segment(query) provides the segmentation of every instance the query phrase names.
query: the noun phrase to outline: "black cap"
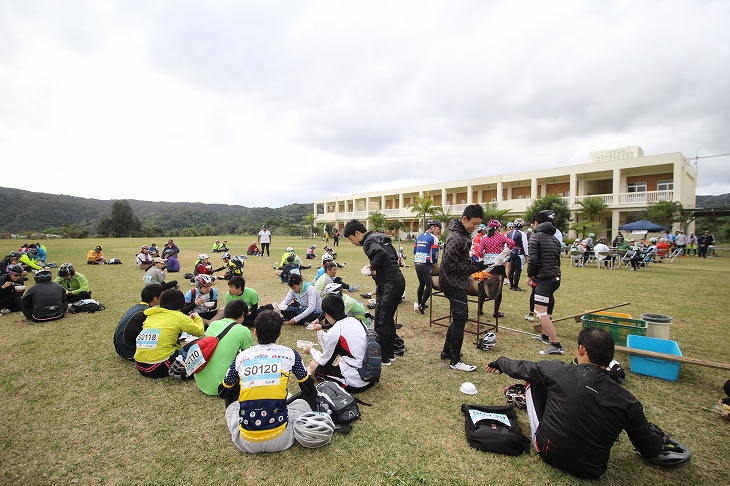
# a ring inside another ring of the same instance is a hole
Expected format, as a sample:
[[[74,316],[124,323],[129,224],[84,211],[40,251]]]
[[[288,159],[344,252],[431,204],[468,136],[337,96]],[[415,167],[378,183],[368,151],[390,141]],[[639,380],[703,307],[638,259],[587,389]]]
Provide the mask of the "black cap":
[[[549,222],[547,221],[553,222],[555,217],[555,212],[551,210],[544,210],[537,213],[534,217],[534,221],[538,222],[539,224],[542,223]]]

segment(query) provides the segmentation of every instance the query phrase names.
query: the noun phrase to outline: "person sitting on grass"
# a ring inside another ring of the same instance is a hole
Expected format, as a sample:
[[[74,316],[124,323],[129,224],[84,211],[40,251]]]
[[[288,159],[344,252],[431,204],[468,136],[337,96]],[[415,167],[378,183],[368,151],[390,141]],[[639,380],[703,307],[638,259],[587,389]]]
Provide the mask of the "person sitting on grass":
[[[316,259],[316,255],[314,252],[315,248],[316,250],[316,245],[311,245],[309,249],[307,249],[306,255],[306,259]]]
[[[289,325],[300,324],[304,325],[319,318],[321,314],[321,297],[314,287],[310,282],[304,282],[301,274],[291,274],[287,283],[290,289],[284,299],[279,305],[282,316],[286,319],[285,323]]]
[[[158,257],[153,258],[153,264],[145,273],[143,277],[143,282],[148,285],[155,283],[161,284],[165,290],[177,287],[178,283],[176,280],[165,282],[167,271],[167,261]]]
[[[201,274],[194,277],[195,286],[184,295],[184,305],[181,310],[185,314],[193,312],[206,321],[212,319],[216,314],[218,295],[218,290],[212,287],[213,283],[212,278],[208,275]]]
[[[526,401],[533,445],[542,459],[552,466],[580,478],[599,479],[606,473],[611,448],[623,429],[639,454],[645,458],[656,458],[663,451],[664,435],[660,429],[647,421],[641,404],[629,391],[612,380],[606,370],[613,358],[615,345],[612,336],[606,331],[596,328],[585,328],[579,333],[576,354],[576,365],[555,360],[536,362],[517,360],[501,357],[486,366],[489,373],[502,372],[513,378],[527,381]]]
[[[103,264],[107,263],[100,245],[94,248],[87,253],[87,264]]]
[[[301,266],[294,261],[294,257],[291,255],[287,257],[286,263],[281,270],[276,270],[275,274],[276,273],[279,277],[283,283],[287,283],[290,275],[296,274],[300,274],[300,270]]]
[[[242,275],[242,269],[244,265],[243,259],[244,257],[231,257],[230,253],[225,252],[221,256],[224,265],[220,267],[213,270],[213,272],[225,271],[224,275],[222,278],[227,280],[234,276],[238,276]]]
[[[76,271],[71,263],[64,263],[59,267],[58,276],[54,281],[63,287],[66,292],[67,302],[71,303],[86,299],[90,299],[91,295],[87,278],[82,274]]]
[[[343,301],[345,313],[348,317],[353,317],[364,323],[368,327],[372,327],[372,316],[361,303],[348,295],[343,293],[341,284],[335,283],[330,283],[325,287],[322,295],[323,301],[329,295],[333,295],[339,298]],[[329,328],[332,325],[322,315],[319,319],[312,321],[311,326],[308,326],[308,330],[316,331]]]
[[[179,289],[167,289],[160,295],[160,307],[153,307],[143,311],[146,316],[142,330],[136,338],[136,351],[134,357],[138,371],[141,375],[151,378],[163,378],[171,376],[170,371],[172,364],[180,354],[179,338],[181,333],[186,332],[194,336],[202,336],[204,332],[203,320],[195,313],[188,315],[181,312],[186,300]]]
[[[159,257],[160,255],[160,251],[156,244],[152,243],[149,247],[148,250],[149,254],[152,258]]]
[[[6,273],[0,276],[0,314],[6,314],[12,312],[16,312],[21,310],[21,301],[24,290],[18,290],[22,286],[23,270],[19,264],[11,264],[6,267]]]
[[[229,250],[227,247],[227,241],[224,241],[222,244],[220,240],[216,240],[213,246],[211,251],[214,252],[228,252]]]
[[[311,412],[315,404],[316,390],[312,376],[307,373],[306,368],[298,352],[290,348],[275,344],[282,331],[282,317],[271,309],[260,313],[255,320],[255,334],[258,344],[238,353],[218,389],[218,395],[225,400],[225,418],[234,446],[246,453],[277,452],[290,448],[294,442],[293,423],[304,413]],[[301,392],[300,397],[287,404],[288,380],[293,376],[298,382]],[[259,374],[262,369],[271,370],[264,380]]]
[[[198,259],[195,264],[193,274],[194,276],[201,275],[206,275],[213,276],[214,272],[212,265],[209,261],[210,256],[203,253],[198,255]]]
[[[26,252],[21,253],[19,259],[19,263],[27,270],[40,270],[43,268],[43,264],[36,259],[37,251],[35,248],[28,248]]]
[[[139,268],[145,271],[153,266],[152,256],[150,256],[148,247],[149,246],[145,245],[141,247],[140,252],[136,256],[136,262]]]
[[[218,395],[218,386],[226,375],[229,368],[238,353],[253,346],[252,336],[250,330],[242,324],[248,315],[248,306],[244,300],[234,300],[224,306],[224,319],[212,321],[205,332],[205,336],[218,336],[230,325],[236,323],[218,343],[212,355],[203,369],[194,374],[196,385],[205,394],[214,396]]]
[[[246,254],[250,256],[257,256],[261,255],[261,251],[258,247],[256,242],[255,241],[247,248],[247,252]]]
[[[121,357],[128,360],[133,360],[136,349],[136,340],[137,336],[141,331],[146,317],[144,311],[159,304],[159,300],[160,296],[165,289],[159,283],[151,283],[143,288],[141,292],[141,302],[130,307],[121,318],[115,330],[114,339],[113,339],[116,352]]]
[[[312,355],[312,359],[307,367],[310,375],[326,380],[331,380],[336,382],[349,392],[354,393],[361,392],[373,386],[374,382],[366,382],[360,376],[358,369],[362,368],[367,346],[367,337],[365,329],[361,322],[352,317],[348,317],[345,313],[343,300],[335,295],[329,295],[322,301],[322,307],[325,318],[331,325],[320,344],[323,351],[315,350],[311,344],[306,344],[301,352]]]
[[[33,322],[43,322],[55,320],[63,318],[68,308],[66,291],[62,286],[57,283],[52,281],[53,277],[51,271],[43,269],[34,273],[34,278],[37,284],[26,290],[21,300],[21,311],[25,317]]]
[[[166,263],[166,268],[168,273],[175,273],[180,271],[181,266],[177,255],[171,250],[166,247],[163,251],[162,256]]]
[[[249,312],[248,320],[254,321],[259,311],[259,296],[256,290],[246,286],[246,282],[243,276],[237,276],[230,279],[228,283],[229,289],[225,297],[225,304],[227,304],[234,300],[241,299],[247,302]]]
[[[350,285],[345,283],[341,278],[337,276],[337,267],[335,263],[336,262],[328,261],[323,265],[324,270],[324,274],[319,278],[316,279],[314,283],[316,289],[324,298],[324,289],[328,283],[336,283],[341,285],[342,289],[346,289],[350,292],[354,292],[359,289],[359,285]]]
[[[20,265],[22,273],[22,277],[25,277],[27,275],[27,271],[23,268],[20,262],[21,253],[16,251],[11,251],[7,256],[0,261],[0,275],[3,275],[7,274],[7,267],[10,265]]]

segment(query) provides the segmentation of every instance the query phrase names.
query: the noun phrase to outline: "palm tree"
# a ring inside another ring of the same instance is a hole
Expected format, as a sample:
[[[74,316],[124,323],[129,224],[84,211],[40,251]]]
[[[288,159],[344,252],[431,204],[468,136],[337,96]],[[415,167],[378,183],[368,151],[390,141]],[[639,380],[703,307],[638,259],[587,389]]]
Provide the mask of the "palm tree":
[[[588,197],[578,202],[578,203],[582,208],[582,213],[587,220],[593,222],[599,222],[600,218],[606,213],[608,208],[604,201],[599,197]]]
[[[314,214],[306,214],[302,219],[303,222],[308,226],[310,238],[314,237],[313,236],[313,232],[312,229],[314,224],[315,218]]]
[[[384,214],[380,213],[380,211],[371,211],[368,216],[367,220],[371,222],[373,226],[373,231],[381,231],[385,229],[386,223],[386,218]]]
[[[426,217],[429,215],[434,215],[438,211],[443,211],[441,206],[434,205],[433,200],[428,196],[422,197],[416,196],[413,203],[412,203],[407,206],[411,209],[411,212],[417,215],[418,219],[422,221],[422,227],[426,227]]]

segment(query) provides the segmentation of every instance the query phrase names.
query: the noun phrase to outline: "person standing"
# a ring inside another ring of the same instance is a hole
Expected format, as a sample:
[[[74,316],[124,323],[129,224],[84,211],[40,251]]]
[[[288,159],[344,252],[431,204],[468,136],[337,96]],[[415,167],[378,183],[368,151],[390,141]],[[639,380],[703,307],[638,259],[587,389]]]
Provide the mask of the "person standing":
[[[540,354],[555,354],[562,355],[564,351],[557,336],[552,320],[552,311],[554,304],[554,293],[560,286],[560,261],[561,245],[555,236],[556,228],[554,224],[555,213],[551,210],[542,210],[533,216],[535,229],[533,236],[529,239],[528,249],[530,257],[528,261],[526,285],[534,287],[535,313],[542,327],[542,342],[547,338],[550,346]]]
[[[516,218],[514,222],[514,229],[508,232],[507,238],[513,240],[514,244],[510,256],[510,268],[508,276],[511,290],[518,291],[524,291],[519,286],[521,276],[524,265],[525,256],[529,256],[529,251],[527,235],[522,230],[525,223],[524,219],[520,218]]]
[[[335,246],[339,246],[339,242],[340,234],[338,230],[339,229],[334,229],[333,235],[333,245]]]
[[[441,355],[441,359],[450,359],[450,369],[471,372],[475,370],[476,366],[465,363],[461,360],[461,351],[464,335],[464,330],[468,317],[467,289],[470,275],[487,267],[480,261],[473,261],[470,256],[470,250],[472,242],[471,235],[477,228],[484,217],[484,208],[476,203],[465,207],[461,218],[452,220],[448,225],[449,233],[446,240],[439,275],[439,284],[444,294],[449,300],[452,321],[448,329]]]
[[[262,260],[263,258],[265,250],[267,257],[270,259],[270,246],[272,239],[272,235],[268,228],[266,224],[264,224],[258,234],[257,240],[261,247],[261,256]]]
[[[395,350],[396,328],[394,316],[405,289],[405,279],[398,265],[398,256],[390,238],[384,234],[368,231],[362,223],[354,219],[346,224],[343,230],[344,237],[348,238],[353,245],[362,247],[370,262],[369,266],[364,268],[362,273],[369,274],[374,279],[376,286],[376,305],[374,321],[374,325],[377,335],[377,340],[382,349],[382,365],[389,366],[395,359]]]
[[[438,237],[441,233],[442,226],[440,222],[435,220],[429,220],[427,223],[427,230],[423,233],[416,237],[414,245],[414,256],[415,270],[419,282],[417,290],[417,307],[421,314],[424,314],[424,309],[432,291],[431,271],[438,260],[439,244],[439,239]]]
[[[501,276],[503,283],[507,273],[505,265],[492,265],[490,259],[494,258],[506,248],[511,251],[514,247],[514,241],[499,232],[502,224],[496,220],[490,220],[486,225],[487,231],[480,240],[477,256],[491,266],[489,273]],[[493,318],[499,318],[504,317],[504,313],[499,310],[502,299],[502,292],[500,291],[494,298],[494,307]],[[480,296],[479,300],[478,311],[479,315],[483,315],[483,300]]]

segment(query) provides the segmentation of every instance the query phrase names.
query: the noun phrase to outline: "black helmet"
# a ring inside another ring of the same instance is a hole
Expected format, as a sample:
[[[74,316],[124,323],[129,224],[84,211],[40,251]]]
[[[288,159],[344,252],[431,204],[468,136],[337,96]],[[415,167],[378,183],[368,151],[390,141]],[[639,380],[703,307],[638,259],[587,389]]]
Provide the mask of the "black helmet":
[[[667,468],[675,468],[683,466],[690,462],[693,453],[685,446],[679,442],[671,438],[671,434],[665,434],[659,427],[652,423],[650,423],[651,428],[657,433],[662,436],[664,443],[662,450],[656,457],[651,458],[643,457],[638,451],[634,451],[648,462],[655,465]]]
[[[427,226],[436,226],[440,228],[442,227],[442,223],[436,220],[430,220],[427,222]]]
[[[15,258],[19,259],[22,255],[20,252],[16,251],[12,251],[9,253],[9,257]]]
[[[70,263],[65,263],[60,266],[60,267],[58,271],[58,275],[62,277],[75,275],[75,271],[72,264]]]
[[[46,281],[50,281],[53,277],[52,273],[48,270],[44,269],[37,271],[34,273],[34,277],[36,282]]]

